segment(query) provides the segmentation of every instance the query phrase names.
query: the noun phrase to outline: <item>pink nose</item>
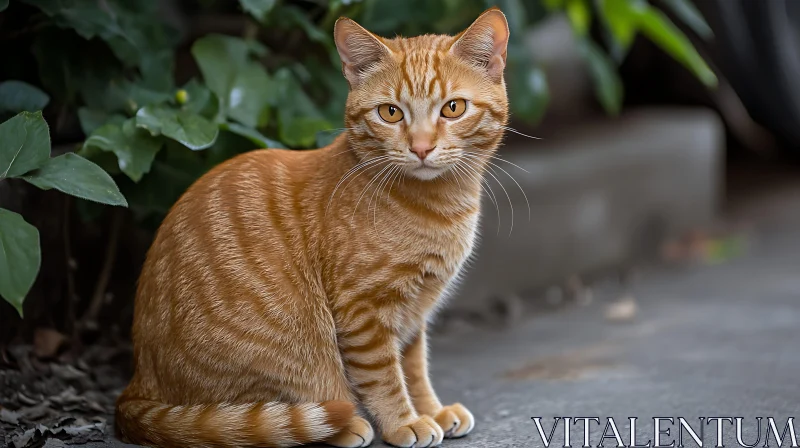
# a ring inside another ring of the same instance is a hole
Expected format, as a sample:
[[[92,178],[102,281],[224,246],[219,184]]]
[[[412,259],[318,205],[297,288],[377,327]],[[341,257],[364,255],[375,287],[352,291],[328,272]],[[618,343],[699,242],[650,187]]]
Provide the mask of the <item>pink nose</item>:
[[[412,145],[410,151],[416,153],[420,160],[424,160],[437,146],[430,146],[430,143],[426,142],[422,145]]]

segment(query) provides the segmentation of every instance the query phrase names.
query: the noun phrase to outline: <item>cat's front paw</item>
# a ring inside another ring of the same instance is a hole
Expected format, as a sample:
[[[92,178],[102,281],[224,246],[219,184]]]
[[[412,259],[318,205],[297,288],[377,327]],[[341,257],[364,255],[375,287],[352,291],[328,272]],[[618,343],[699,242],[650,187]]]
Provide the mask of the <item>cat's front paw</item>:
[[[442,408],[435,417],[435,420],[444,432],[444,437],[449,438],[458,438],[466,435],[474,428],[474,417],[468,409],[459,403],[457,403]]]
[[[441,428],[431,416],[424,415],[419,417],[416,421],[410,424],[402,426],[394,430],[384,431],[382,436],[384,441],[389,444],[397,447],[408,448],[423,448],[439,446],[443,439],[444,435]]]

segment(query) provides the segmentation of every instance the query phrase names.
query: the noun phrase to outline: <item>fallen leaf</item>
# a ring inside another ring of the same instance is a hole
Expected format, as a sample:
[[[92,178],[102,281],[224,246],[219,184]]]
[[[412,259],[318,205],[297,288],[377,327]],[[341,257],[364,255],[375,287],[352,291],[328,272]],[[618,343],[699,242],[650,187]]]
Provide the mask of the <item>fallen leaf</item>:
[[[59,351],[67,343],[67,337],[53,329],[45,328],[36,328],[34,335],[34,346],[33,351],[36,356],[43,359],[55,357]]]
[[[4,408],[0,408],[0,421],[7,423],[16,425],[19,424],[19,413]]]

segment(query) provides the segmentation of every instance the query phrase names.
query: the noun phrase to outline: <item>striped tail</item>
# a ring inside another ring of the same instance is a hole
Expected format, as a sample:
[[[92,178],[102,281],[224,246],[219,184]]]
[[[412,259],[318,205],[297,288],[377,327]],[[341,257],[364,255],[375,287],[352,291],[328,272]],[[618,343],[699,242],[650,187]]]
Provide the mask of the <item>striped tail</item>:
[[[123,394],[118,401],[115,416],[117,435],[124,442],[165,448],[228,447],[290,447],[303,444],[321,442],[335,435],[348,425],[354,413],[354,404],[344,401],[331,401],[320,403],[289,404],[272,402],[266,403],[196,405],[170,405],[151,400],[127,397]]]

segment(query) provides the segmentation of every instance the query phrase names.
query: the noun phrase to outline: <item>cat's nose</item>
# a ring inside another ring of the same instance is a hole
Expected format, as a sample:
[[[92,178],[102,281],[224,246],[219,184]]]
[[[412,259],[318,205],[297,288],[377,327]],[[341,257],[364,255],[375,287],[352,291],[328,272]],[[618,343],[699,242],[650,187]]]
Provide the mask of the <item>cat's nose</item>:
[[[414,153],[418,156],[420,160],[424,160],[436,147],[435,144],[433,147],[429,142],[425,142],[422,144],[415,144],[411,146],[410,151]]]

